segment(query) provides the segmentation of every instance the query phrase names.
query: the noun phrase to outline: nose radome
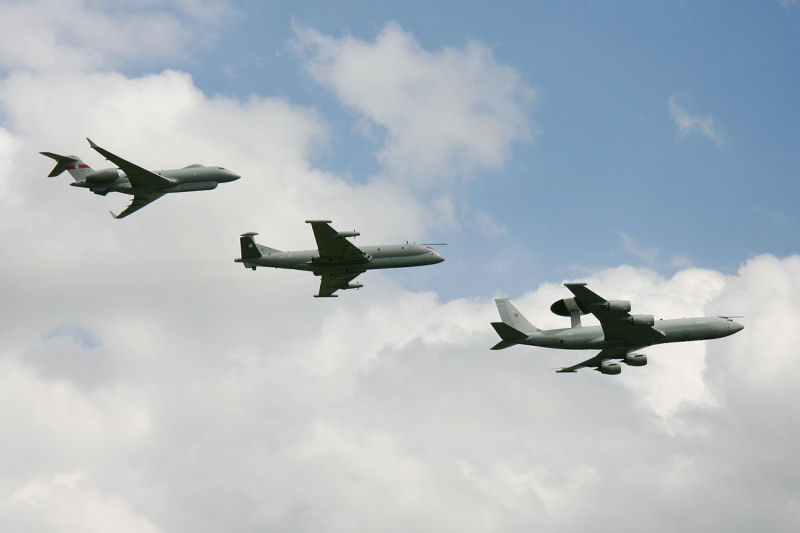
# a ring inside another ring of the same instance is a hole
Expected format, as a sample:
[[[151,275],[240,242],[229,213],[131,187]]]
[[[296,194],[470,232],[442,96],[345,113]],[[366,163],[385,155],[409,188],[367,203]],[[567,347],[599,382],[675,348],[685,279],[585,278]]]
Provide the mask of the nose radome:
[[[744,325],[735,321],[732,321],[731,326],[734,332],[737,332],[742,330],[743,328],[744,330]]]

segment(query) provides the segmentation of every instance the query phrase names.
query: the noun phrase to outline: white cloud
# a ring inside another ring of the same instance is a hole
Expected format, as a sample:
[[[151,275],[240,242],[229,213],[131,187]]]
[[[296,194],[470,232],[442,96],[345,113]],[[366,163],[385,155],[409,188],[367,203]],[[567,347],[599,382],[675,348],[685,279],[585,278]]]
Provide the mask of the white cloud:
[[[214,40],[216,28],[234,14],[226,0],[186,0],[162,6],[159,2],[126,2],[100,3],[83,0],[36,0],[3,2],[0,6],[0,18],[3,22],[4,38],[0,40],[0,68],[69,73],[79,77],[84,70],[105,67],[116,67],[127,62],[153,63],[165,60],[187,61],[191,47]]]
[[[349,36],[337,39],[303,27],[296,29],[300,49],[306,54],[306,69],[318,81],[331,88],[344,104],[388,131],[386,143],[378,157],[390,178],[419,183],[444,182],[455,176],[470,175],[480,168],[498,169],[511,155],[511,142],[530,138],[527,107],[535,94],[512,68],[497,63],[488,48],[478,42],[470,42],[462,49],[447,47],[437,52],[426,51],[397,24],[388,24],[372,44]]]
[[[59,472],[45,478],[35,478],[13,492],[8,498],[0,501],[0,526],[7,531],[24,531],[34,533],[40,531],[72,531],[95,532],[115,531],[137,533],[156,533],[161,530],[131,509],[125,502],[114,496],[110,496],[88,484],[84,473],[79,471],[67,473]]]
[[[724,134],[716,119],[711,115],[707,115],[703,116],[693,115],[678,104],[676,95],[672,95],[669,100],[669,104],[670,116],[677,126],[679,137],[684,138],[690,135],[700,135],[709,138],[720,150],[726,145],[726,139]]]
[[[692,266],[692,259],[685,255],[680,253],[672,253],[668,259],[663,261],[661,251],[656,247],[641,245],[634,240],[631,236],[624,232],[618,231],[617,233],[621,240],[624,248],[627,253],[642,260],[647,265],[653,267],[661,266],[665,265],[671,268],[680,269],[688,268]]]

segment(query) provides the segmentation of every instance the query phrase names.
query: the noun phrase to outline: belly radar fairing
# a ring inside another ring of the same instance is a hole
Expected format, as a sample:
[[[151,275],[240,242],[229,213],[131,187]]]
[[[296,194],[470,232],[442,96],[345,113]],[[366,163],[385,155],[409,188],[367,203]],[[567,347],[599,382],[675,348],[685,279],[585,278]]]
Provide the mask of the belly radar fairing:
[[[55,160],[56,165],[47,177],[57,176],[66,170],[73,178],[72,186],[89,189],[94,193],[104,196],[110,192],[118,192],[133,195],[132,203],[119,214],[111,214],[116,218],[124,218],[166,194],[172,193],[211,190],[216,188],[218,184],[238,180],[240,176],[222,167],[206,166],[195,164],[178,169],[151,171],[130,162],[104,149],[87,139],[91,147],[118,167],[98,170],[93,169],[76,156],[65,156],[49,152],[39,152]]]
[[[566,287],[573,293],[574,297],[556,301],[551,307],[551,311],[561,316],[570,316],[572,327],[544,331],[533,326],[508,299],[497,299],[496,304],[502,321],[490,323],[502,340],[491,348],[497,350],[519,344],[569,350],[600,350],[598,354],[577,364],[556,370],[563,373],[574,372],[583,367],[594,368],[604,374],[620,374],[621,362],[633,367],[647,365],[647,356],[638,351],[651,345],[667,343],[720,338],[731,335],[743,329],[743,325],[728,317],[703,317],[657,320],[651,315],[638,314],[630,315],[631,303],[626,300],[606,300],[587,288],[585,283],[565,283]],[[600,321],[600,326],[582,326],[580,316],[592,313]]]
[[[429,245],[407,243],[403,244],[356,247],[348,238],[360,235],[357,231],[338,231],[330,226],[330,220],[306,220],[311,225],[318,248],[314,250],[292,251],[282,251],[256,243],[254,237],[257,233],[245,233],[240,236],[241,257],[234,260],[243,264],[246,268],[269,267],[310,271],[321,278],[319,290],[315,297],[335,297],[335,291],[360,288],[363,284],[352,281],[366,270],[430,265],[442,262],[444,258]]]

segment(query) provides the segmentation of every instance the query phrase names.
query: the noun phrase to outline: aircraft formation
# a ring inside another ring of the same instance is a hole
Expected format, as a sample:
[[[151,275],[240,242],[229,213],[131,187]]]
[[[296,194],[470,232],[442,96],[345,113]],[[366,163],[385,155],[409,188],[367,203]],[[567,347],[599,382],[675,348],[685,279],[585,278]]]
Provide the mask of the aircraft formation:
[[[647,365],[647,356],[638,350],[657,344],[720,338],[739,332],[745,326],[726,316],[655,320],[653,315],[631,315],[631,302],[626,300],[606,300],[586,287],[586,283],[564,283],[573,296],[552,303],[551,311],[558,315],[571,318],[571,327],[544,331],[531,324],[507,298],[495,300],[502,322],[490,322],[502,340],[490,349],[497,350],[519,345],[571,350],[600,350],[597,354],[579,363],[558,369],[558,373],[573,373],[582,368],[592,368],[606,375],[621,374],[621,362],[634,367]],[[329,220],[305,220],[312,228],[318,249],[295,251],[282,251],[256,243],[253,231],[240,235],[241,257],[234,260],[247,268],[268,267],[309,271],[321,279],[317,297],[336,297],[335,291],[362,288],[363,284],[352,281],[367,270],[440,264],[445,259],[429,244],[409,243],[358,247],[347,239],[361,235],[355,231],[336,231]],[[124,218],[169,193],[213,190],[221,183],[238,180],[241,176],[222,167],[194,164],[178,169],[150,171],[108,151],[87,138],[90,146],[118,167],[95,170],[75,156],[65,156],[49,152],[39,152],[57,162],[48,177],[55,177],[67,170],[73,179],[72,186],[84,188],[103,196],[112,191],[133,195],[132,203],[119,214],[111,213],[114,218]],[[601,326],[583,326],[580,316],[592,313]]]

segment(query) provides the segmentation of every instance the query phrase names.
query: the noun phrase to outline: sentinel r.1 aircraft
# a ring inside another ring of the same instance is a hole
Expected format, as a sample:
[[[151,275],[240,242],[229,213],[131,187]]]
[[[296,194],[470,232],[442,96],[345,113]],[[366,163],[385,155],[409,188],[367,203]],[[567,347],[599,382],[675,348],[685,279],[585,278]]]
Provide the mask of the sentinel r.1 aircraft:
[[[357,247],[346,238],[361,235],[355,231],[337,231],[330,226],[330,220],[306,220],[312,227],[318,249],[301,251],[282,251],[257,244],[253,238],[257,233],[245,233],[240,236],[241,257],[234,260],[253,270],[260,266],[310,271],[321,278],[319,290],[315,297],[337,297],[333,293],[339,290],[355,289],[364,286],[359,283],[352,283],[353,279],[367,270],[428,265],[442,262],[444,258],[435,250],[426,244],[412,244],[382,245]]]
[[[502,322],[490,323],[503,340],[491,348],[497,350],[518,344],[552,348],[576,350],[600,349],[598,354],[580,363],[556,370],[559,372],[574,372],[583,367],[594,368],[604,374],[620,374],[621,368],[618,359],[631,366],[643,366],[647,364],[646,354],[634,353],[648,346],[665,343],[722,338],[742,330],[744,326],[728,317],[702,317],[661,320],[655,321],[653,315],[630,315],[631,301],[620,300],[608,301],[588,289],[585,283],[565,283],[566,287],[574,294],[574,298],[561,299],[552,304],[551,311],[558,315],[571,317],[571,328],[542,331],[531,324],[514,306],[508,299],[497,299],[496,303]],[[600,326],[582,326],[580,316],[591,312],[600,322]]]
[[[152,171],[147,170],[116,155],[100,147],[87,138],[91,147],[120,168],[94,170],[76,156],[64,156],[49,152],[39,152],[57,161],[56,165],[47,177],[54,177],[67,170],[75,181],[69,185],[88,189],[96,194],[105,195],[109,192],[119,192],[134,195],[132,203],[119,214],[110,213],[116,218],[124,218],[168,193],[210,190],[216,188],[219,183],[229,182],[239,179],[239,175],[221,167],[193,164],[180,169]]]

